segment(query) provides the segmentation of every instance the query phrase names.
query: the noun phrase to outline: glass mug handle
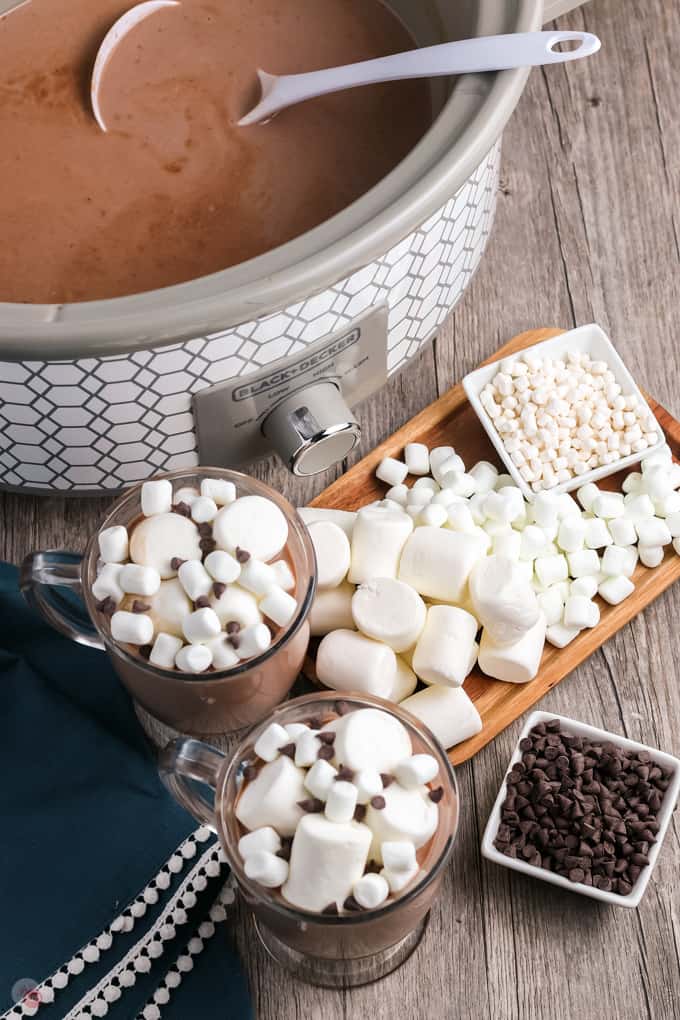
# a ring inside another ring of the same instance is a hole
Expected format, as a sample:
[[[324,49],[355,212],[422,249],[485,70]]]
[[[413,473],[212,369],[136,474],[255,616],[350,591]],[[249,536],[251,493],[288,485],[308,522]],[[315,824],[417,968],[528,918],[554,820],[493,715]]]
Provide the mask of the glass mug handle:
[[[219,750],[198,740],[189,738],[179,738],[172,741],[159,753],[158,766],[161,779],[174,798],[200,823],[217,833],[217,825],[214,806],[214,795],[218,779],[218,775],[226,756]],[[208,788],[210,792],[209,798],[204,797],[192,782]]]
[[[40,613],[53,628],[78,643],[102,650],[106,647],[93,624],[82,600],[81,567],[83,558],[81,554],[67,551],[48,550],[31,553],[24,559],[20,574],[20,588],[28,604]]]

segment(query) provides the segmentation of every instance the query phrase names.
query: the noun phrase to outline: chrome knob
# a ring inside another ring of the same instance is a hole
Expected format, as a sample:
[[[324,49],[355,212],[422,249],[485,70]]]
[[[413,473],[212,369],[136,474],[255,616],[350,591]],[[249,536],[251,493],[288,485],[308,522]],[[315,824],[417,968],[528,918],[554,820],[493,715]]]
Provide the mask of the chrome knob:
[[[299,390],[287,397],[271,411],[264,421],[262,427],[263,433],[295,475],[308,476],[324,471],[348,455],[360,440],[361,428],[344,401],[339,388],[335,383],[325,380]]]

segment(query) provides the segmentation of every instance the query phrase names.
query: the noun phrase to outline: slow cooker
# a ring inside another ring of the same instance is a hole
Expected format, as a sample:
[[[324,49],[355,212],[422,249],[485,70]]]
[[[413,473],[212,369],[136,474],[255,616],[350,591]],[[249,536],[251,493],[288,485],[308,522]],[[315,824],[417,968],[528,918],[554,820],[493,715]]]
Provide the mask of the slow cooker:
[[[367,194],[327,222],[275,250],[237,266],[187,283],[129,297],[65,305],[0,305],[0,487],[13,490],[88,493],[115,490],[157,473],[202,464],[241,466],[275,449],[296,474],[311,475],[342,459],[357,442],[361,426],[349,409],[382,385],[426,344],[462,295],[483,255],[494,216],[502,132],[529,75],[527,69],[437,81],[433,87],[436,118],[427,134],[403,162]],[[502,0],[389,0],[421,46],[479,35],[532,30],[578,3],[574,0]]]

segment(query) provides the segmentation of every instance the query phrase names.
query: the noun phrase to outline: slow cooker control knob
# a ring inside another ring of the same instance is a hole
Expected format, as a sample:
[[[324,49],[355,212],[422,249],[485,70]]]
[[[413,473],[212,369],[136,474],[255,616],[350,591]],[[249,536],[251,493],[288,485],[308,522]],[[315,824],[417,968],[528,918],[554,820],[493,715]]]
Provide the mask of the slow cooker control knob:
[[[308,476],[322,472],[347,456],[359,441],[361,431],[360,426],[347,406],[337,385],[329,381],[322,381],[299,390],[287,397],[271,411],[263,423],[262,431],[295,475]]]

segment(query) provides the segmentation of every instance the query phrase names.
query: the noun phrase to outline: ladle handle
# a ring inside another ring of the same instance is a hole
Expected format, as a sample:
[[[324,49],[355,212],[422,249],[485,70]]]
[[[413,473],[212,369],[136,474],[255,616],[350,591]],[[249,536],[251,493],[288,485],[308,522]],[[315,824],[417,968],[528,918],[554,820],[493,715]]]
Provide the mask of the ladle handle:
[[[457,41],[409,51],[367,61],[318,71],[292,75],[274,76],[259,71],[262,88],[262,100],[254,110],[239,122],[243,125],[262,120],[278,111],[305,99],[367,84],[422,77],[432,77],[502,70],[572,61],[591,55],[600,49],[600,39],[591,33],[575,31],[545,31],[489,36]],[[574,48],[566,50],[554,48],[564,43],[579,43]]]

